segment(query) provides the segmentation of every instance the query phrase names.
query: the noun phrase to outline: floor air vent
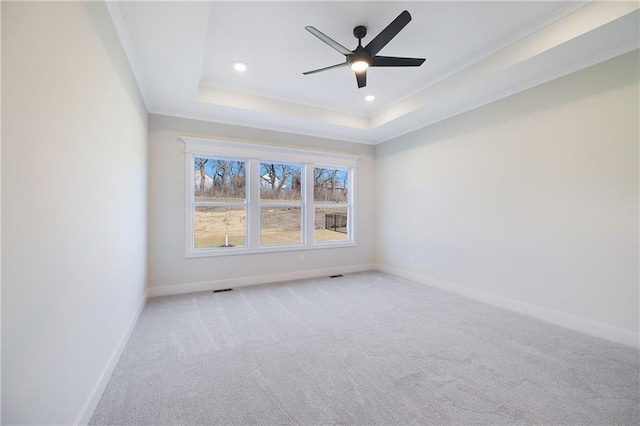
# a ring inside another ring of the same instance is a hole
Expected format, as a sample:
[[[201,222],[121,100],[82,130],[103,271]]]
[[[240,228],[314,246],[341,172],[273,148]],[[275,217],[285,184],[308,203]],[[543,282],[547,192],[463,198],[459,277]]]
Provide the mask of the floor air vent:
[[[217,293],[230,291],[234,290],[231,288],[225,288],[227,289],[213,290],[213,293]]]
[[[334,278],[343,277],[343,275],[341,274],[337,274],[339,275],[332,275],[328,277],[330,278]]]

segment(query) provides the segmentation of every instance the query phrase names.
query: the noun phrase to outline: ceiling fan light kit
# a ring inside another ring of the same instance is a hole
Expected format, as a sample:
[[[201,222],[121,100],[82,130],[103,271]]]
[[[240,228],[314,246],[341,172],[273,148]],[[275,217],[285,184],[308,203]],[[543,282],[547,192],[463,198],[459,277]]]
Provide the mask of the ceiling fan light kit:
[[[361,72],[367,70],[369,66],[368,62],[363,60],[359,60],[351,63],[350,68],[355,72]]]
[[[354,36],[358,39],[358,46],[352,51],[338,43],[314,27],[310,26],[304,28],[319,39],[345,56],[345,62],[330,66],[310,71],[304,72],[304,76],[348,65],[355,72],[358,88],[366,87],[367,68],[371,67],[419,67],[425,60],[425,58],[412,58],[377,56],[377,53],[397,35],[411,20],[411,16],[409,12],[405,10],[363,48],[361,41],[366,36],[367,28],[363,26],[356,26],[353,31]]]

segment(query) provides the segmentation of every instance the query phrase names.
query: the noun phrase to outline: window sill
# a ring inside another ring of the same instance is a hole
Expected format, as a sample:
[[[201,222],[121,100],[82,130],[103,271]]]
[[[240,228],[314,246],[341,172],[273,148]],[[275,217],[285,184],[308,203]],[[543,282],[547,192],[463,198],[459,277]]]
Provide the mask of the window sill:
[[[210,249],[194,250],[185,254],[185,258],[200,258],[226,256],[251,255],[258,254],[266,254],[284,252],[293,252],[313,250],[342,248],[353,247],[357,246],[355,242],[327,242],[325,243],[316,243],[312,245],[291,245],[275,246],[255,248],[240,247],[236,248],[228,248],[223,250],[219,249]]]

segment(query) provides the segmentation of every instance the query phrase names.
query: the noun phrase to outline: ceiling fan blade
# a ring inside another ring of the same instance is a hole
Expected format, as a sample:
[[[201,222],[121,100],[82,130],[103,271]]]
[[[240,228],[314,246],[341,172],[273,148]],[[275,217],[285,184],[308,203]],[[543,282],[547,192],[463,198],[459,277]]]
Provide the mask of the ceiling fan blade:
[[[367,45],[364,49],[366,51],[372,56],[374,56],[393,38],[411,21],[411,16],[409,12],[405,10],[397,17],[383,30],[372,40]]]
[[[426,58],[411,58],[397,57],[375,56],[372,60],[372,62],[370,66],[375,67],[416,67],[422,65]]]
[[[303,71],[303,75],[308,75],[320,72],[339,67],[345,66],[348,64],[345,62],[343,63],[342,63],[326,67],[310,71],[304,72]]]
[[[366,80],[367,74],[366,70],[364,71],[355,73],[357,81],[358,87],[359,88],[365,87],[366,85]]]
[[[352,54],[353,52],[348,49],[335,41],[323,33],[312,26],[306,26],[305,29],[325,43],[344,55],[347,56]]]

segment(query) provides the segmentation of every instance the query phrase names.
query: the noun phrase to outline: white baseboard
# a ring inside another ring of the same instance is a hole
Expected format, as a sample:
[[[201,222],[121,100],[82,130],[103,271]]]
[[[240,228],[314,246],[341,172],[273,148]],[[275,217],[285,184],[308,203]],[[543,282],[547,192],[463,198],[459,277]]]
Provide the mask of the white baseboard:
[[[108,361],[97,382],[88,397],[80,413],[73,425],[87,425],[89,422],[97,406],[117,364],[129,339],[148,298],[146,290],[145,292],[112,354]]]
[[[503,297],[457,284],[432,278],[427,276],[384,265],[379,264],[375,266],[377,270],[415,282],[433,287],[486,303],[513,311],[570,329],[618,343],[640,349],[640,334],[634,332],[576,316],[561,312]]]
[[[183,294],[204,291],[209,291],[253,285],[263,284],[319,277],[340,274],[360,272],[377,269],[375,264],[362,264],[360,265],[354,265],[302,271],[288,272],[276,274],[254,276],[198,282],[156,287],[151,286],[147,289],[149,297],[154,297]]]

